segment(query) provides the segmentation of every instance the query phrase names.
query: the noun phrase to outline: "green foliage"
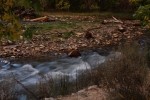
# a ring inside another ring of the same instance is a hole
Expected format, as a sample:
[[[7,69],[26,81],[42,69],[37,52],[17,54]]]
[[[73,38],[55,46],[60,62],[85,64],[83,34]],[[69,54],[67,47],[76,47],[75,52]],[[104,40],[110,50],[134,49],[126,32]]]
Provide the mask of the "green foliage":
[[[75,34],[75,33],[71,31],[69,32],[64,32],[62,35],[62,37],[66,39],[70,37]]]
[[[31,39],[33,36],[34,31],[35,33],[35,28],[37,27],[31,26],[29,28],[28,26],[23,34],[24,38],[29,39]]]
[[[150,3],[149,5],[141,6],[140,6],[136,12],[135,11],[134,17],[140,19],[141,20],[143,25],[146,26],[144,25],[149,25],[150,28]]]
[[[68,0],[56,0],[56,8],[58,9],[65,10],[69,10],[70,5]]]
[[[119,11],[117,10],[121,11],[123,10],[125,11],[130,10],[134,10],[140,5],[144,5],[150,3],[150,0],[15,0],[16,5],[28,7],[33,7],[34,9],[47,11],[50,10],[62,10],[79,11],[87,11],[95,9],[99,9],[103,11],[108,10],[110,10],[115,11],[113,10]]]
[[[0,39],[4,37],[7,37],[9,39],[15,39],[19,38],[19,37],[21,33],[21,25],[18,21],[15,15],[13,14],[12,9],[14,5],[14,0],[3,0],[1,1],[0,2],[0,7],[1,5],[0,13],[1,11],[0,18],[0,22],[1,20],[0,25]]]

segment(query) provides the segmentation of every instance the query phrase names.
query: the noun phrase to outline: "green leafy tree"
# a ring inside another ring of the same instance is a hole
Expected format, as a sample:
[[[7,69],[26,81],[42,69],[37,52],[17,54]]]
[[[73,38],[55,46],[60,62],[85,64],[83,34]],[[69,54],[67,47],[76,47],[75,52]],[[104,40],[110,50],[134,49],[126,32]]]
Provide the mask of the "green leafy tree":
[[[1,6],[0,10],[1,14],[0,15],[0,39],[2,39],[4,37],[11,39],[15,39],[19,38],[19,37],[21,33],[21,25],[14,14],[13,14],[12,10],[14,5],[14,0],[1,0],[0,3],[0,8]]]

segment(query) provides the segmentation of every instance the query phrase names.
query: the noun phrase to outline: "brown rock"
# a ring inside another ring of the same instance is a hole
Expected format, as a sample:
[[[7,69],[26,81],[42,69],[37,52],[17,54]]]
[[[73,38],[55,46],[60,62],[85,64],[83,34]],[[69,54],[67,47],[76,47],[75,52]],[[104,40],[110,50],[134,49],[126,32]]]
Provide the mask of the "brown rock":
[[[69,57],[77,57],[81,56],[80,52],[77,50],[71,50],[68,54]]]
[[[85,38],[89,39],[94,38],[92,34],[93,33],[87,32],[86,31]]]

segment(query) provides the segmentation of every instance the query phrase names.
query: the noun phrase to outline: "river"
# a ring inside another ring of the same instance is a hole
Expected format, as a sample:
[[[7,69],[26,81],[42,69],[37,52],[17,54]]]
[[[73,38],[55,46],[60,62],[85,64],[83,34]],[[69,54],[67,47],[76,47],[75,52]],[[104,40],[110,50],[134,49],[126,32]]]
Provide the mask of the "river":
[[[41,75],[48,76],[50,75],[53,79],[57,78],[58,80],[59,76],[65,76],[69,77],[70,81],[74,80],[79,74],[85,70],[90,69],[90,70],[95,68],[99,66],[103,63],[104,63],[108,60],[112,59],[112,58],[120,56],[121,53],[119,52],[110,52],[106,55],[102,55],[97,52],[83,52],[80,56],[76,58],[70,57],[65,57],[54,60],[48,61],[39,62],[34,60],[29,63],[28,64],[25,60],[24,63],[18,62],[11,62],[3,58],[0,59],[0,67],[1,65],[0,74],[0,81],[3,81],[9,77],[9,78],[13,78],[17,79],[20,83],[27,87],[30,86],[36,85],[42,77],[41,76]],[[20,85],[18,88],[19,92],[22,89]]]

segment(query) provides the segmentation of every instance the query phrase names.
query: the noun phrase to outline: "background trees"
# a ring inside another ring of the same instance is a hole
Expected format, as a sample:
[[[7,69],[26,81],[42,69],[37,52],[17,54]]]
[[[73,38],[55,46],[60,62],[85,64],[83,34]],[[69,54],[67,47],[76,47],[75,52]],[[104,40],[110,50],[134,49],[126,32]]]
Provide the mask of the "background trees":
[[[108,11],[117,11],[134,12],[136,11],[135,15],[135,17],[140,19],[141,20],[142,20],[144,25],[149,24],[150,16],[150,0],[0,0],[0,38],[2,38],[4,36],[8,37],[12,39],[18,38],[20,33],[21,33],[21,25],[18,20],[13,11],[14,8],[20,6],[20,7],[31,8],[31,7],[39,11],[51,11],[51,10],[55,11],[59,10],[68,11],[89,11],[93,10]],[[137,9],[138,9],[137,12],[136,9]],[[139,6],[139,9],[138,8]]]

